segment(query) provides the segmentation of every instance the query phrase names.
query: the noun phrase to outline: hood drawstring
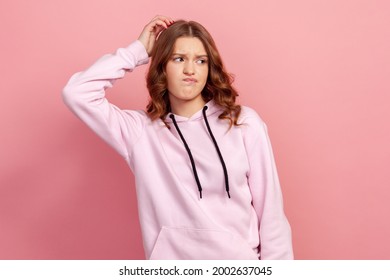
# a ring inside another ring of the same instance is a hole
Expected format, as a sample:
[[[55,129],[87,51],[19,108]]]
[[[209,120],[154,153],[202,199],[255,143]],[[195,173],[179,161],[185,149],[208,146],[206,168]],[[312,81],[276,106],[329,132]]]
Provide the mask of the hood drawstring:
[[[222,164],[225,180],[225,188],[229,198],[230,200],[229,186],[228,175],[226,166],[223,158],[218,145],[209,125],[206,114],[206,110],[209,108],[206,106],[204,106],[202,113],[203,113],[204,119],[205,122],[209,133],[211,137],[217,152],[221,162],[221,166]]]
[[[211,137],[219,157],[222,165],[225,179],[225,188],[228,195],[229,199],[231,198],[229,191],[229,185],[227,169],[223,158],[218,145],[209,125],[206,114],[207,106],[204,106],[203,110],[202,111],[204,118],[205,123],[210,136]],[[190,159],[196,183],[197,183],[199,194],[200,192],[200,197],[202,200],[202,189],[197,172],[194,159],[187,143],[179,128],[177,123],[173,114],[168,115],[172,120],[175,127],[184,145]]]
[[[194,175],[198,188],[200,194],[200,198],[202,198],[202,189],[197,172],[194,160],[191,152],[186,141],[185,140],[178,126],[174,116],[173,114],[170,114],[170,118],[171,118],[177,131],[178,132],[181,139],[189,156],[191,163]]]

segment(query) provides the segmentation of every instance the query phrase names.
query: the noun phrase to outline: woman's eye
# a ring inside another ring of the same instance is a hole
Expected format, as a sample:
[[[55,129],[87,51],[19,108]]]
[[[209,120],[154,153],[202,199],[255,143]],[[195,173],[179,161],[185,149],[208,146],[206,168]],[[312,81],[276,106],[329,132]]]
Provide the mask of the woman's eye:
[[[181,62],[185,60],[181,57],[175,57],[174,59],[173,57],[173,61],[177,62]]]
[[[207,62],[207,60],[205,59],[199,59],[198,61],[197,59],[197,64],[206,64]]]

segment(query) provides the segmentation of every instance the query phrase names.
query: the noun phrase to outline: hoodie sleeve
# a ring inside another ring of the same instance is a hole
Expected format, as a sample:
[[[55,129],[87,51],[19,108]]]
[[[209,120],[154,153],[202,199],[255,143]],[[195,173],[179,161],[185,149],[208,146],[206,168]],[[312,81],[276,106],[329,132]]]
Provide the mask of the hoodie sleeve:
[[[105,89],[112,87],[115,80],[123,78],[126,72],[131,71],[137,66],[148,62],[148,55],[144,47],[140,41],[136,41],[125,48],[120,48],[113,54],[108,54],[103,56],[87,69],[72,76],[63,90],[62,95],[65,104],[84,122],[97,134],[111,146],[123,157],[128,160],[133,145],[140,136],[144,123],[145,115],[137,111],[121,110],[114,105],[109,103],[105,96]]]
[[[245,141],[250,167],[250,171],[248,175],[248,180],[252,195],[252,202],[259,220],[260,259],[293,259],[293,255],[291,235],[291,229],[283,209],[283,199],[271,145],[268,134],[266,125],[260,118],[254,110],[244,122],[245,136]]]

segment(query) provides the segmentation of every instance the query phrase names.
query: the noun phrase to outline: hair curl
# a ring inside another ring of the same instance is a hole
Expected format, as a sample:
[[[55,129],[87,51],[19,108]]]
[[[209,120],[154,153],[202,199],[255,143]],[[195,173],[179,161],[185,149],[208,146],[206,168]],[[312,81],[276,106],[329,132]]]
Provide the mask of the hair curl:
[[[170,111],[169,95],[167,93],[167,80],[165,70],[167,64],[173,52],[175,42],[178,37],[194,37],[200,39],[203,44],[208,56],[208,62],[209,72],[206,84],[202,92],[202,97],[205,102],[212,100],[223,108],[223,112],[219,116],[220,119],[227,119],[230,123],[230,127],[239,125],[237,121],[241,111],[241,106],[235,103],[238,94],[232,85],[234,78],[225,69],[222,60],[215,43],[209,32],[199,23],[191,21],[178,20],[160,34],[155,44],[151,53],[151,63],[146,78],[147,86],[150,96],[150,100],[147,106],[147,112],[152,121],[160,117],[169,128],[169,125],[165,122],[165,118]]]

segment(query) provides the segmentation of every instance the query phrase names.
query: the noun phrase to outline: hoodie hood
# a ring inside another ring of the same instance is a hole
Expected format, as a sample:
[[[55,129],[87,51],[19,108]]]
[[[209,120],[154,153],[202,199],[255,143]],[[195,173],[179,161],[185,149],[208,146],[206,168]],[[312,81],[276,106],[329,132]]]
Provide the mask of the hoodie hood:
[[[165,116],[165,121],[168,123],[172,123],[172,118],[169,116],[173,115],[174,116],[177,123],[194,121],[205,118],[204,117],[203,113],[203,109],[206,105],[207,106],[206,115],[208,117],[220,111],[222,111],[222,108],[213,101],[215,100],[211,100],[205,104],[200,110],[195,113],[190,117],[189,118],[171,113],[168,113],[166,117]]]
[[[211,128],[209,122],[207,118],[215,113],[220,110],[212,100],[204,105],[202,109],[189,118],[180,117],[182,121],[180,122],[203,119],[209,135],[213,143],[219,158],[223,170],[225,181],[225,189],[227,194],[229,198],[231,198],[229,190],[229,183],[227,170],[226,165],[219,147]],[[186,141],[180,129],[176,115],[171,113],[167,115],[171,120],[175,128],[178,133],[183,144],[186,150],[191,163],[192,168],[194,177],[199,191],[200,198],[202,198],[202,187],[199,178],[195,162],[191,150]]]

